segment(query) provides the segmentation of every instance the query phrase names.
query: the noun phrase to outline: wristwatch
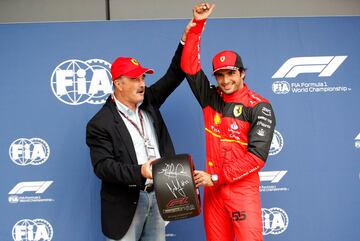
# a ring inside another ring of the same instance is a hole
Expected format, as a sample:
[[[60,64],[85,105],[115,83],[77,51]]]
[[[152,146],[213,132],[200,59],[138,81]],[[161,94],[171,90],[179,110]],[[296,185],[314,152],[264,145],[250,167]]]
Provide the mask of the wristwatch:
[[[218,175],[216,174],[211,174],[211,181],[213,182],[217,182],[218,180]]]

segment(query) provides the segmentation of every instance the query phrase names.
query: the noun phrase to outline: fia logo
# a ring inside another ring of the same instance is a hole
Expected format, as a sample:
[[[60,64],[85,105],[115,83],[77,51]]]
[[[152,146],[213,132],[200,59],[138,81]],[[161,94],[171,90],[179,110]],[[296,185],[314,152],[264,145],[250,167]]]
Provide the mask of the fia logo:
[[[274,132],[270,148],[269,153],[269,155],[275,155],[279,153],[282,149],[284,144],[284,140],[281,134],[281,133],[276,130],[274,130]]]
[[[274,234],[272,235],[277,235],[283,233],[287,228],[289,223],[289,219],[287,213],[283,210],[281,208],[273,207],[275,208],[265,209],[267,208],[262,208],[262,217],[263,231],[263,235]]]
[[[272,85],[272,89],[275,94],[286,94],[290,92],[290,84],[286,81],[275,81]]]
[[[34,165],[40,165],[47,161],[50,155],[50,150],[49,146],[46,141],[39,138],[33,138],[29,139],[25,138],[19,138],[10,144],[9,153],[10,159],[16,164],[21,166]]]
[[[53,229],[50,223],[47,221],[43,219],[36,219],[32,220],[28,219],[23,219],[19,221],[13,226],[12,232],[12,236],[14,241],[30,241],[28,240],[37,241],[51,241],[53,236]]]
[[[100,59],[92,59],[85,61],[74,59],[67,60],[59,64],[54,70],[51,77],[51,87],[54,94],[61,102],[71,105],[80,105],[85,103],[96,104],[102,104],[105,102],[108,95],[113,92],[110,70],[110,63]]]

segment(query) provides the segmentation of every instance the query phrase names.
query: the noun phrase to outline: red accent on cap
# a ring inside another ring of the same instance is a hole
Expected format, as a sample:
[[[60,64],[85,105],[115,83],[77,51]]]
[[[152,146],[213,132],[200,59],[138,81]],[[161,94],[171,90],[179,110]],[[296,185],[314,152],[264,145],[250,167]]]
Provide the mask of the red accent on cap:
[[[136,59],[128,57],[119,57],[112,63],[111,68],[111,72],[112,80],[115,80],[122,76],[124,76],[132,78],[136,78],[146,73],[149,74],[153,74],[155,70],[151,69],[142,67],[138,61]]]
[[[237,69],[244,68],[240,57],[236,52],[227,50],[225,50],[215,55],[212,62],[213,68],[213,73],[221,69],[233,69],[231,70]]]

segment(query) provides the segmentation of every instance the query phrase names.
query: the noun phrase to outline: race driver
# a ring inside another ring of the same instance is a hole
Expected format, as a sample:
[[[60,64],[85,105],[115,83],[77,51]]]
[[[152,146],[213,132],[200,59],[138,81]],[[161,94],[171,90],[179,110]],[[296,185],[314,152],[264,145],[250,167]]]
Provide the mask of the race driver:
[[[275,116],[271,105],[269,101],[249,89],[244,82],[245,70],[241,59],[237,52],[226,50],[219,53],[212,59],[213,73],[219,87],[212,87],[202,69],[200,61],[200,38],[206,20],[214,9],[215,5],[207,3],[200,3],[193,8],[193,26],[188,33],[181,61],[181,65],[190,86],[203,111],[206,142],[206,171],[195,170],[194,177],[197,186],[205,186],[204,195],[204,218],[206,237],[207,241],[235,241],[258,241],[263,240],[262,233],[262,222],[259,186],[260,182],[258,172],[264,165],[268,155],[273,135],[275,124]]]

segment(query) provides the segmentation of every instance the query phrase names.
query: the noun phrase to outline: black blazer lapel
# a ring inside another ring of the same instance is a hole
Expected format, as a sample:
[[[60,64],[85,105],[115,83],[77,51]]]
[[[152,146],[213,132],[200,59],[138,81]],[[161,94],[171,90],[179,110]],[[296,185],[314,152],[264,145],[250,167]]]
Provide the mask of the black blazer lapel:
[[[122,119],[120,118],[121,120],[117,122],[116,127],[116,128],[120,135],[127,150],[131,160],[133,164],[138,164],[134,147],[130,134],[128,131],[126,126]]]
[[[115,127],[119,134],[119,135],[123,141],[123,143],[127,150],[132,163],[134,164],[138,164],[134,147],[131,137],[131,136],[123,120],[120,116],[116,108],[115,103],[111,100],[110,104],[110,108],[112,112],[114,120],[116,124]],[[116,143],[119,144],[121,143]]]

